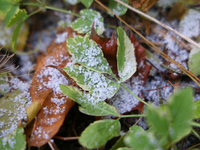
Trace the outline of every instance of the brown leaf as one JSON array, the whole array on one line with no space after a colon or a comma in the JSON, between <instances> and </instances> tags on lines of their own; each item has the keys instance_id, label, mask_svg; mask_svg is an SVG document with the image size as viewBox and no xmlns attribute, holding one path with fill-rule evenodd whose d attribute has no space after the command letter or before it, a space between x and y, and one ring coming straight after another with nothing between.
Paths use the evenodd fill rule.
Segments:
<instances>
[{"instance_id":1,"label":"brown leaf","mask_svg":"<svg viewBox=\"0 0 200 150\"><path fill-rule=\"evenodd\" d=\"M149 75L149 72L152 66L147 64L146 62L145 55L145 50L139 43L135 38L132 32L131 31L130 39L131 41L134 45L135 49L135 53L137 64L137 70L135 74L134 73L134 77L136 77L140 78L138 79L143 81L143 85L144 87L146 83ZM143 111L143 107L144 105L141 101L136 108L133 109L137 109L141 111L142 113ZM142 93L139 97L143 100L144 100L144 96L143 91Z\"/></svg>"},{"instance_id":2,"label":"brown leaf","mask_svg":"<svg viewBox=\"0 0 200 150\"><path fill-rule=\"evenodd\" d=\"M74 102L73 101L62 94L59 94L51 93L46 99L43 105L43 107L37 116L32 132L30 143L31 146L37 146L39 147L47 143L59 130L64 121L65 117L70 109L74 104Z\"/></svg>"},{"instance_id":3,"label":"brown leaf","mask_svg":"<svg viewBox=\"0 0 200 150\"><path fill-rule=\"evenodd\" d=\"M71 62L71 57L67 49L66 42L66 38L74 36L75 32L70 28L66 28L62 33L57 34L57 37L55 41L51 43L47 50L47 54L39 57L37 63L35 73L32 80L32 85L30 90L30 94L33 102L37 101L37 102L43 106L37 117L34 124L30 141L30 145L39 147L45 144L57 133L65 118L65 117L70 109L74 104L74 102L63 94L62 93L59 87L59 84L64 84L69 85L73 84L68 77L62 74L59 69L64 67L67 63ZM66 35L64 37L60 35L61 39L58 39L60 34Z\"/></svg>"},{"instance_id":4,"label":"brown leaf","mask_svg":"<svg viewBox=\"0 0 200 150\"><path fill-rule=\"evenodd\" d=\"M111 38L107 38L99 36L96 32L94 28L94 22L91 30L91 32L90 39L94 40L102 50L104 54L104 55L108 55L114 58L116 58L117 50L117 41L112 34Z\"/></svg>"},{"instance_id":5,"label":"brown leaf","mask_svg":"<svg viewBox=\"0 0 200 150\"><path fill-rule=\"evenodd\" d=\"M132 5L136 8L142 7L142 10L146 12L147 11L159 0L129 0L129 4L130 2L131 4Z\"/></svg>"},{"instance_id":6,"label":"brown leaf","mask_svg":"<svg viewBox=\"0 0 200 150\"><path fill-rule=\"evenodd\" d=\"M179 20L183 17L186 12L186 10L187 10L185 5L183 3L179 2L178 2L174 4L167 16L167 19L170 20L179 19Z\"/></svg>"}]
</instances>

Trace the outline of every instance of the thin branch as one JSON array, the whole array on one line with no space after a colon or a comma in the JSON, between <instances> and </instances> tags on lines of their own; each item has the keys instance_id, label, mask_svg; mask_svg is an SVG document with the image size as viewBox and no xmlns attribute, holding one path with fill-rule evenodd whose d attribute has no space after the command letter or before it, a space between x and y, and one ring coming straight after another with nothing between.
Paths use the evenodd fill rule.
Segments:
<instances>
[{"instance_id":1,"label":"thin branch","mask_svg":"<svg viewBox=\"0 0 200 150\"><path fill-rule=\"evenodd\" d=\"M189 85L181 84L175 84L171 85L172 84L164 86L154 89L144 90L147 91L152 91L162 89L167 87L176 86L187 86L192 88L200 92L200 89L194 87Z\"/></svg>"},{"instance_id":2,"label":"thin branch","mask_svg":"<svg viewBox=\"0 0 200 150\"><path fill-rule=\"evenodd\" d=\"M64 141L74 140L78 140L80 138L78 137L64 137L58 136L54 136L54 138L63 140Z\"/></svg>"},{"instance_id":3,"label":"thin branch","mask_svg":"<svg viewBox=\"0 0 200 150\"><path fill-rule=\"evenodd\" d=\"M119 0L114 0L117 2L128 8L137 13L145 17L154 22L158 24L164 28L168 30L173 32L184 39L188 42L199 48L200 48L200 45L186 36L177 31L170 27L166 25L154 18L150 16L135 8Z\"/></svg>"}]
</instances>

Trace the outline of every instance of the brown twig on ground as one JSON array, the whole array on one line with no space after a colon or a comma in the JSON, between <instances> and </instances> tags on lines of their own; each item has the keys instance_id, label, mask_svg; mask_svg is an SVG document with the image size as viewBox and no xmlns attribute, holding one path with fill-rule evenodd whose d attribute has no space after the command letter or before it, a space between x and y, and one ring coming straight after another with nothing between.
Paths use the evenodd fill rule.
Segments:
<instances>
[{"instance_id":1,"label":"brown twig on ground","mask_svg":"<svg viewBox=\"0 0 200 150\"><path fill-rule=\"evenodd\" d=\"M152 91L164 88L172 86L174 87L175 86L187 86L192 88L200 92L200 89L194 87L189 85L183 84L175 84L171 85L172 84L164 86L154 89L144 90L147 91Z\"/></svg>"},{"instance_id":2,"label":"brown twig on ground","mask_svg":"<svg viewBox=\"0 0 200 150\"><path fill-rule=\"evenodd\" d=\"M78 137L64 137L58 136L54 136L54 138L63 140L64 141L74 140L78 140L80 138Z\"/></svg>"}]
</instances>

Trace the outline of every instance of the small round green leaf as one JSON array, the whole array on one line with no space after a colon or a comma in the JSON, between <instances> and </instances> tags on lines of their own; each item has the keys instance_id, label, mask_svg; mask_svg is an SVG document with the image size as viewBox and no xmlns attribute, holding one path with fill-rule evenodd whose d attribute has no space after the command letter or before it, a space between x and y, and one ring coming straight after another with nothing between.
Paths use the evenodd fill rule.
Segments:
<instances>
[{"instance_id":1,"label":"small round green leaf","mask_svg":"<svg viewBox=\"0 0 200 150\"><path fill-rule=\"evenodd\" d=\"M114 120L108 119L109 120L104 120L96 121L88 126L82 133L80 138L79 139L80 144L85 147L89 149L96 148L97 148L105 144L106 144L107 141L114 137L119 136L120 132L120 122L118 120Z\"/></svg>"},{"instance_id":2,"label":"small round green leaf","mask_svg":"<svg viewBox=\"0 0 200 150\"><path fill-rule=\"evenodd\" d=\"M113 0L109 0L109 3L108 8L112 10L117 16L120 16L125 14L127 10L127 7L124 6L117 2ZM128 4L128 0L120 0L123 2L127 4ZM109 15L113 16L113 13L112 15L109 11L108 14L111 14Z\"/></svg>"},{"instance_id":3,"label":"small round green leaf","mask_svg":"<svg viewBox=\"0 0 200 150\"><path fill-rule=\"evenodd\" d=\"M176 142L180 140L183 137L190 133L192 128L191 127L192 119L194 119L193 104L193 92L191 88L184 88L186 89L181 89L181 90L175 93L169 98L167 102L169 113L171 116L170 133L169 131L170 135L171 142L175 143Z\"/></svg>"},{"instance_id":4,"label":"small round green leaf","mask_svg":"<svg viewBox=\"0 0 200 150\"><path fill-rule=\"evenodd\" d=\"M85 9L81 11L80 12L81 18L79 18L73 22L71 23L70 27L71 27L76 31L79 33L85 33L91 31L92 25L94 21L94 27L96 31L98 34L102 34L104 31L104 30L103 18L100 13L93 10Z\"/></svg>"},{"instance_id":5,"label":"small round green leaf","mask_svg":"<svg viewBox=\"0 0 200 150\"><path fill-rule=\"evenodd\" d=\"M189 71L190 71L197 76L200 75L200 68L199 66L200 62L200 58L199 60L200 56L200 49L198 48L194 48L190 51L188 63Z\"/></svg>"},{"instance_id":6,"label":"small round green leaf","mask_svg":"<svg viewBox=\"0 0 200 150\"><path fill-rule=\"evenodd\" d=\"M129 133L128 132L124 138L124 141L126 145L132 148L132 149L141 150L147 149L152 150L160 148L159 143L159 142L155 137L153 133L149 132L146 131L146 133L141 127L137 126L132 126Z\"/></svg>"},{"instance_id":7,"label":"small round green leaf","mask_svg":"<svg viewBox=\"0 0 200 150\"><path fill-rule=\"evenodd\" d=\"M94 0L82 0L80 1L84 4L86 8L89 8L93 1Z\"/></svg>"}]
</instances>

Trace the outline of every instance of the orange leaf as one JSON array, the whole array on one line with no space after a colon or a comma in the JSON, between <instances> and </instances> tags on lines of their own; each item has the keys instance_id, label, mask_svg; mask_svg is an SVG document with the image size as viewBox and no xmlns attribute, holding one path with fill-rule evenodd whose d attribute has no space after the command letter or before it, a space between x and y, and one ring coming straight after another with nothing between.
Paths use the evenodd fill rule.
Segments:
<instances>
[{"instance_id":1,"label":"orange leaf","mask_svg":"<svg viewBox=\"0 0 200 150\"><path fill-rule=\"evenodd\" d=\"M71 57L67 49L66 42L66 38L74 36L75 32L70 28L66 28L62 33L57 34L57 37L55 41L51 43L47 50L47 54L39 57L37 63L35 73L32 80L32 85L30 90L30 94L33 102L37 101L43 107L37 116L37 118L34 123L34 125L31 136L31 140L30 145L39 147L45 144L57 133L65 118L65 117L70 109L74 104L74 102L63 94L62 93L59 87L59 84L65 84L70 85L75 83L70 81L68 77L62 74L59 69L64 67L67 63L71 62ZM58 38L61 37L61 39Z\"/></svg>"},{"instance_id":2,"label":"orange leaf","mask_svg":"<svg viewBox=\"0 0 200 150\"><path fill-rule=\"evenodd\" d=\"M142 10L146 12L147 11L159 0L129 0L129 4L130 3L136 8L142 7Z\"/></svg>"},{"instance_id":3,"label":"orange leaf","mask_svg":"<svg viewBox=\"0 0 200 150\"><path fill-rule=\"evenodd\" d=\"M51 93L46 99L43 105L43 107L37 116L37 118L34 124L30 141L30 145L33 146L37 146L39 147L47 143L59 130L64 121L65 117L70 109L74 104L74 102L62 94L59 94Z\"/></svg>"}]
</instances>

